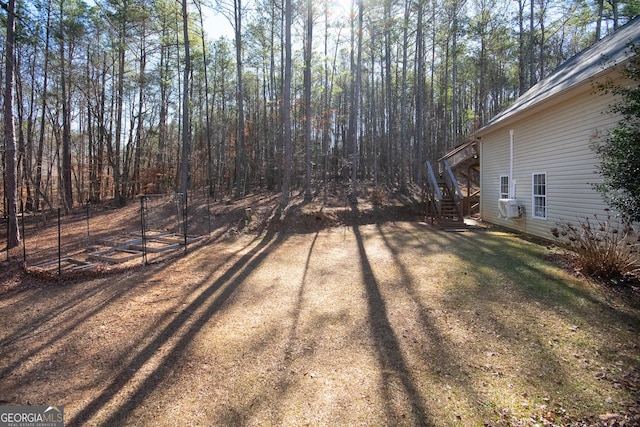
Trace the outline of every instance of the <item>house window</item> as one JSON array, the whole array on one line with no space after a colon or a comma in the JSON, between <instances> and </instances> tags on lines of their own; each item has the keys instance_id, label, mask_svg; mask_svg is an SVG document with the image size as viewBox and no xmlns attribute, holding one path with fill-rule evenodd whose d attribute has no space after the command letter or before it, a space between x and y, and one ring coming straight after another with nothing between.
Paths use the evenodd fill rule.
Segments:
<instances>
[{"instance_id":1,"label":"house window","mask_svg":"<svg viewBox=\"0 0 640 427\"><path fill-rule=\"evenodd\" d=\"M547 219L547 204L546 173L542 172L543 173L533 173L532 178L532 192L533 198L532 202L533 208L533 217L541 219Z\"/></svg>"},{"instance_id":2,"label":"house window","mask_svg":"<svg viewBox=\"0 0 640 427\"><path fill-rule=\"evenodd\" d=\"M500 197L501 199L505 199L509 197L509 176L507 175L501 175L500 178Z\"/></svg>"}]
</instances>

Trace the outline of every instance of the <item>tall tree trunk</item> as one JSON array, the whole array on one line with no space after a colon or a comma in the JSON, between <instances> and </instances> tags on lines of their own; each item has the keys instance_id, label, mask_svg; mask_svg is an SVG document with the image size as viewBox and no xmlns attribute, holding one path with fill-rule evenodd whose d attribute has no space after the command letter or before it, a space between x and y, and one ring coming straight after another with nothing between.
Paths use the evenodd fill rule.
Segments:
<instances>
[{"instance_id":1,"label":"tall tree trunk","mask_svg":"<svg viewBox=\"0 0 640 427\"><path fill-rule=\"evenodd\" d=\"M121 189L121 161L120 156L122 138L123 120L124 88L125 60L125 28L124 17L122 17L122 27L118 30L120 31L117 50L118 56L118 72L117 83L116 106L115 148L112 158L114 185L114 198L117 205L122 205L124 202Z\"/></svg>"},{"instance_id":2,"label":"tall tree trunk","mask_svg":"<svg viewBox=\"0 0 640 427\"><path fill-rule=\"evenodd\" d=\"M311 188L311 122L312 118L311 109L311 70L312 48L313 20L313 0L307 0L307 27L305 49L305 62L304 83L305 105L305 193L304 198L307 202L312 199Z\"/></svg>"},{"instance_id":3,"label":"tall tree trunk","mask_svg":"<svg viewBox=\"0 0 640 427\"><path fill-rule=\"evenodd\" d=\"M15 51L15 0L8 0L7 5L7 20L5 58L4 124L5 142L5 153L4 151L6 177L5 178L6 186L5 190L7 217L7 248L12 248L17 247L20 243L20 238L17 215L17 174L15 128L13 109L14 105L14 93Z\"/></svg>"},{"instance_id":4,"label":"tall tree trunk","mask_svg":"<svg viewBox=\"0 0 640 427\"><path fill-rule=\"evenodd\" d=\"M451 138L449 140L449 145L445 147L445 152L459 144L458 143L459 131L459 97L458 95L460 90L458 86L458 43L459 21L458 16L459 12L458 7L459 6L457 1L454 2L452 37L452 53L451 92L452 96L451 105L451 111L452 123L450 131Z\"/></svg>"},{"instance_id":5,"label":"tall tree trunk","mask_svg":"<svg viewBox=\"0 0 640 427\"><path fill-rule=\"evenodd\" d=\"M526 57L525 59L526 49L524 25L524 14L525 0L518 0L518 45L519 49L518 56L519 74L518 72L519 84L519 95L521 95L527 90L526 71Z\"/></svg>"},{"instance_id":6,"label":"tall tree trunk","mask_svg":"<svg viewBox=\"0 0 640 427\"><path fill-rule=\"evenodd\" d=\"M618 28L619 21L618 4L618 0L607 0L611 6L612 7L613 21L613 28L615 32Z\"/></svg>"},{"instance_id":7,"label":"tall tree trunk","mask_svg":"<svg viewBox=\"0 0 640 427\"><path fill-rule=\"evenodd\" d=\"M282 100L282 113L284 144L284 170L280 208L285 209L289 202L289 194L291 189L293 162L293 145L291 129L291 118L290 113L291 105L290 92L291 88L292 66L291 26L292 12L291 0L285 0L285 6L284 10L285 20L284 28L285 32L285 49L284 76Z\"/></svg>"},{"instance_id":8,"label":"tall tree trunk","mask_svg":"<svg viewBox=\"0 0 640 427\"><path fill-rule=\"evenodd\" d=\"M478 122L474 125L473 132L478 128L474 127L479 124L481 126L487 121L487 107L486 103L487 95L487 42L488 27L490 24L488 17L490 17L490 10L483 5L481 12L480 29L480 51L478 61L478 87L478 95L476 111L476 119Z\"/></svg>"},{"instance_id":9,"label":"tall tree trunk","mask_svg":"<svg viewBox=\"0 0 640 427\"><path fill-rule=\"evenodd\" d=\"M447 34L445 42L444 54L445 56L442 83L442 91L444 92L441 96L441 105L439 109L441 126L440 129L440 136L437 141L438 145L436 153L437 153L438 158L447 151L451 137L449 117L449 69L451 58L450 34Z\"/></svg>"},{"instance_id":10,"label":"tall tree trunk","mask_svg":"<svg viewBox=\"0 0 640 427\"><path fill-rule=\"evenodd\" d=\"M26 189L26 209L33 211L33 197L32 184L33 172L32 168L33 162L35 116L37 112L36 101L36 91L33 89L36 84L36 57L35 53L36 49L34 49L34 57L30 62L30 74L31 86L29 102L29 111L27 119L26 134L26 156L24 160L24 178Z\"/></svg>"},{"instance_id":11,"label":"tall tree trunk","mask_svg":"<svg viewBox=\"0 0 640 427\"><path fill-rule=\"evenodd\" d=\"M62 203L67 213L73 206L73 194L71 170L71 111L70 80L67 82L67 76L65 52L65 41L64 32L62 32L60 43L60 62L62 105L62 119L63 125L61 162L62 164ZM63 12L63 2L60 2L61 16ZM69 67L71 67L71 56L69 53Z\"/></svg>"},{"instance_id":12,"label":"tall tree trunk","mask_svg":"<svg viewBox=\"0 0 640 427\"><path fill-rule=\"evenodd\" d=\"M102 67L100 79L100 89L98 115L98 143L96 163L96 180L95 184L96 190L96 201L102 200L105 181L103 178L105 143L107 146L107 151L109 151L109 147L111 146L110 139L107 135L106 128L106 104L107 100L106 91L106 85L108 69L107 62L108 55L105 51L102 56Z\"/></svg>"},{"instance_id":13,"label":"tall tree trunk","mask_svg":"<svg viewBox=\"0 0 640 427\"><path fill-rule=\"evenodd\" d=\"M269 130L269 141L270 143L268 161L269 165L268 177L268 188L273 189L279 188L282 184L282 173L281 164L278 165L279 154L280 150L277 144L280 140L278 131L280 118L278 114L279 106L272 102L268 106L271 119L268 126ZM270 49L269 56L269 83L270 81L269 95L270 99L277 99L280 88L278 84L276 63L275 56L275 49ZM274 46L276 35L276 23L275 14L278 6L274 0L271 5L269 24L269 37L270 45Z\"/></svg>"},{"instance_id":14,"label":"tall tree trunk","mask_svg":"<svg viewBox=\"0 0 640 427\"><path fill-rule=\"evenodd\" d=\"M191 66L190 49L188 25L188 17L187 0L182 0L183 35L184 39L185 59L185 64L183 81L182 136L182 153L181 172L180 189L186 201L188 185L189 168L190 136L190 108L189 104L190 96L190 80Z\"/></svg>"},{"instance_id":15,"label":"tall tree trunk","mask_svg":"<svg viewBox=\"0 0 640 427\"><path fill-rule=\"evenodd\" d=\"M378 129L378 110L376 100L377 96L376 89L376 72L375 68L376 60L376 37L377 29L375 25L371 25L371 33L370 72L370 94L370 104L371 126L371 138L373 162L373 174L374 186L377 188L379 184L379 147L380 145L378 140L379 136Z\"/></svg>"},{"instance_id":16,"label":"tall tree trunk","mask_svg":"<svg viewBox=\"0 0 640 427\"><path fill-rule=\"evenodd\" d=\"M601 31L603 15L604 5L604 0L597 0L597 18L596 25L595 38L594 42L600 41L601 37Z\"/></svg>"},{"instance_id":17,"label":"tall tree trunk","mask_svg":"<svg viewBox=\"0 0 640 427\"><path fill-rule=\"evenodd\" d=\"M357 201L357 191L354 171L358 154L356 149L357 145L356 141L357 135L357 110L356 105L357 101L356 86L356 31L356 16L352 13L350 17L350 52L349 65L350 69L349 96L347 104L349 109L347 131L347 135L345 143L345 154L349 156L349 162L351 166L351 176L346 178L352 178L350 198L353 202ZM356 0L351 0L351 9L355 11L356 4Z\"/></svg>"},{"instance_id":18,"label":"tall tree trunk","mask_svg":"<svg viewBox=\"0 0 640 427\"><path fill-rule=\"evenodd\" d=\"M168 36L167 32L168 24L165 16L163 13L161 27L161 40L163 40L163 44L160 48L159 68L160 92L160 98L158 132L158 150L156 156L156 160L157 166L162 177L161 181L158 185L158 189L162 194L165 190L164 183L166 179L165 174L168 173L166 166L167 132L168 102L168 81L169 71L168 64L169 60L168 47L165 40Z\"/></svg>"},{"instance_id":19,"label":"tall tree trunk","mask_svg":"<svg viewBox=\"0 0 640 427\"><path fill-rule=\"evenodd\" d=\"M386 93L385 100L387 115L387 127L386 132L387 138L387 185L391 186L395 182L394 173L395 175L394 165L393 146L395 122L392 99L392 82L391 65L392 61L391 54L391 30L392 26L391 15L391 0L385 0L384 5L384 28L385 70L385 91Z\"/></svg>"},{"instance_id":20,"label":"tall tree trunk","mask_svg":"<svg viewBox=\"0 0 640 427\"><path fill-rule=\"evenodd\" d=\"M408 30L409 22L410 2L409 0L405 0L404 22L403 29L403 44L402 51L403 56L402 63L401 101L401 141L400 156L401 160L400 181L400 191L404 193L407 189L407 168L408 170L407 157L408 138L407 131L408 114L407 97L407 79L408 57Z\"/></svg>"},{"instance_id":21,"label":"tall tree trunk","mask_svg":"<svg viewBox=\"0 0 640 427\"><path fill-rule=\"evenodd\" d=\"M243 74L242 37L242 5L241 0L234 0L234 15L235 23L234 27L235 33L236 55L237 81L236 99L238 111L237 120L236 162L236 186L235 197L240 198L244 193L245 189L244 185L245 151L245 132L244 103Z\"/></svg>"},{"instance_id":22,"label":"tall tree trunk","mask_svg":"<svg viewBox=\"0 0 640 427\"><path fill-rule=\"evenodd\" d=\"M207 147L207 179L208 193L210 196L214 196L214 183L212 157L212 145L210 117L209 98L208 64L206 42L201 2L196 2L198 9L202 36L203 68L205 84L204 86L206 130L205 128Z\"/></svg>"},{"instance_id":23,"label":"tall tree trunk","mask_svg":"<svg viewBox=\"0 0 640 427\"><path fill-rule=\"evenodd\" d=\"M544 78L545 74L545 53L544 49L545 43L545 22L546 6L543 1L541 1L540 8L540 34L538 46L539 57L538 55L539 63L539 71L540 79Z\"/></svg>"},{"instance_id":24,"label":"tall tree trunk","mask_svg":"<svg viewBox=\"0 0 640 427\"><path fill-rule=\"evenodd\" d=\"M430 130L429 141L430 139L429 150L427 157L429 160L435 160L434 158L437 154L437 124L435 120L432 119L436 117L435 113L435 66L436 50L436 44L437 37L436 24L432 25L431 42L431 51L430 60L432 65L430 68L430 73L429 102L430 110L431 110ZM436 21L436 7L435 2L432 3L431 20L434 24Z\"/></svg>"},{"instance_id":25,"label":"tall tree trunk","mask_svg":"<svg viewBox=\"0 0 640 427\"><path fill-rule=\"evenodd\" d=\"M416 93L415 97L416 107L416 131L415 142L417 151L416 168L416 181L418 185L422 185L422 167L424 136L423 122L424 112L424 67L425 69L424 58L423 21L423 0L418 0L417 22L416 41L416 80L415 89Z\"/></svg>"},{"instance_id":26,"label":"tall tree trunk","mask_svg":"<svg viewBox=\"0 0 640 427\"><path fill-rule=\"evenodd\" d=\"M355 111L354 118L355 116L355 132L353 133L352 146L352 151L354 156L352 176L354 201L357 201L358 189L359 150L359 138L360 134L359 130L360 114L360 105L361 89L362 51L363 25L364 0L358 0L358 25L356 70L355 83L355 101L352 106Z\"/></svg>"},{"instance_id":27,"label":"tall tree trunk","mask_svg":"<svg viewBox=\"0 0 640 427\"><path fill-rule=\"evenodd\" d=\"M329 134L330 107L329 70L328 64L329 56L328 58L329 14L328 0L325 0L324 5L325 14L324 37L324 83L322 107L322 136L323 180L323 200L326 205L328 199L328 186Z\"/></svg>"},{"instance_id":28,"label":"tall tree trunk","mask_svg":"<svg viewBox=\"0 0 640 427\"><path fill-rule=\"evenodd\" d=\"M140 192L140 178L141 160L143 148L144 106L145 94L147 90L146 63L147 59L146 44L146 25L144 21L141 23L142 31L140 43L140 49L139 76L138 81L139 87L138 96L139 98L138 102L137 123L135 141L135 146L133 170L131 182L131 198Z\"/></svg>"},{"instance_id":29,"label":"tall tree trunk","mask_svg":"<svg viewBox=\"0 0 640 427\"><path fill-rule=\"evenodd\" d=\"M47 4L47 16L45 36L44 56L43 67L43 82L41 98L42 103L41 106L42 110L40 118L40 124L38 145L36 155L35 164L36 168L35 177L35 193L34 207L36 211L40 208L40 197L44 195L42 188L42 167L44 150L45 134L46 115L48 107L47 104L48 82L49 62L50 27L51 21L51 5L49 1Z\"/></svg>"},{"instance_id":30,"label":"tall tree trunk","mask_svg":"<svg viewBox=\"0 0 640 427\"><path fill-rule=\"evenodd\" d=\"M14 74L14 95L16 99L14 102L15 108L14 112L17 119L17 126L14 127L17 131L17 157L16 161L17 175L17 193L21 195L24 194L26 179L25 173L26 169L25 158L26 151L25 147L24 124L24 103L22 81L22 75L18 72ZM14 70L22 70L20 50L18 50L15 55Z\"/></svg>"},{"instance_id":31,"label":"tall tree trunk","mask_svg":"<svg viewBox=\"0 0 640 427\"><path fill-rule=\"evenodd\" d=\"M535 84L536 80L535 71L535 52L534 45L535 37L534 14L535 11L534 6L534 0L530 0L530 13L529 44L528 48L529 58L529 87L531 87Z\"/></svg>"},{"instance_id":32,"label":"tall tree trunk","mask_svg":"<svg viewBox=\"0 0 640 427\"><path fill-rule=\"evenodd\" d=\"M94 129L95 127L95 118L92 109L92 103L87 101L86 108L87 127L88 147L88 161L89 185L87 201L91 203L95 202L95 192L96 190L95 185L97 173L96 172L96 141ZM86 81L91 81L90 62L89 54L87 56L85 62L85 77Z\"/></svg>"}]
</instances>

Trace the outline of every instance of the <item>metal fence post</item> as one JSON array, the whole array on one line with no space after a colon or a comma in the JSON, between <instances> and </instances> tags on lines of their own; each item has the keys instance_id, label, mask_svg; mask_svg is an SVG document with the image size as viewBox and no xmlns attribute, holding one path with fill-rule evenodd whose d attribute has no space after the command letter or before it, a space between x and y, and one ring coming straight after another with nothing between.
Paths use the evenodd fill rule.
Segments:
<instances>
[{"instance_id":1,"label":"metal fence post","mask_svg":"<svg viewBox=\"0 0 640 427\"><path fill-rule=\"evenodd\" d=\"M22 221L21 225L22 225L22 236L23 256L23 266L26 267L26 242L24 212L24 203L22 199L21 198L20 205Z\"/></svg>"},{"instance_id":2,"label":"metal fence post","mask_svg":"<svg viewBox=\"0 0 640 427\"><path fill-rule=\"evenodd\" d=\"M61 275L61 209L62 208L58 207L57 215L58 219L58 276L60 279Z\"/></svg>"},{"instance_id":3,"label":"metal fence post","mask_svg":"<svg viewBox=\"0 0 640 427\"><path fill-rule=\"evenodd\" d=\"M145 230L146 226L144 218L144 208L145 196L143 195L140 200L141 200L140 211L141 230L142 246L142 265L146 265L147 260L146 251L146 237Z\"/></svg>"},{"instance_id":4,"label":"metal fence post","mask_svg":"<svg viewBox=\"0 0 640 427\"><path fill-rule=\"evenodd\" d=\"M188 197L187 196L188 192L186 191L185 190L184 197L184 213L183 211L184 219L184 240L185 254L187 251L187 228L188 222L187 217L188 209L187 205L188 201Z\"/></svg>"}]
</instances>

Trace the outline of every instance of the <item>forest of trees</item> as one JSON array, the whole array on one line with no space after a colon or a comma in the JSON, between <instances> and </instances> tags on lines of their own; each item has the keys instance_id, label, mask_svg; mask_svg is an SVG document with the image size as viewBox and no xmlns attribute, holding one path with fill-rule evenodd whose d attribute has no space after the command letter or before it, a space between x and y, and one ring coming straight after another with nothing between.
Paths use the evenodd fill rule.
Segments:
<instances>
[{"instance_id":1,"label":"forest of trees","mask_svg":"<svg viewBox=\"0 0 640 427\"><path fill-rule=\"evenodd\" d=\"M3 60L0 67L3 103L3 215L12 217L17 199L29 210L71 207L113 198L119 205L140 194L202 189L215 197L239 197L260 189L283 191L283 201L294 188L304 190L307 197L318 191L361 180L400 189L422 181L422 162L440 157L573 54L595 42L640 13L640 0L355 0L343 5L334 0L182 0L8 0L1 15ZM224 14L234 31L214 41L207 36L208 15Z\"/></svg>"}]
</instances>

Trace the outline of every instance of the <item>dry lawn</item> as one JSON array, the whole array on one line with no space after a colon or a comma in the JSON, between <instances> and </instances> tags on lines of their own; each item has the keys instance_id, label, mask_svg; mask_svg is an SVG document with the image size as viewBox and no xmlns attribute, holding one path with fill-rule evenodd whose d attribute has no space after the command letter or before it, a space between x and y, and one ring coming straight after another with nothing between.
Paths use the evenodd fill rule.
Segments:
<instances>
[{"instance_id":1,"label":"dry lawn","mask_svg":"<svg viewBox=\"0 0 640 427\"><path fill-rule=\"evenodd\" d=\"M0 274L0 404L65 404L66 425L220 426L381 425L639 425L640 343L640 306L632 295L608 291L550 260L551 248L491 229L452 233L438 230L418 220L380 222L374 209L346 226L339 210L298 209L297 233L283 232L284 225L242 230L241 215L224 225L215 222L213 233L185 254L105 274L59 282L39 279L22 272ZM252 210L257 217L270 215L268 204ZM336 227L320 227L327 221Z\"/></svg>"}]
</instances>

